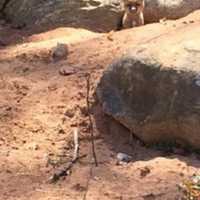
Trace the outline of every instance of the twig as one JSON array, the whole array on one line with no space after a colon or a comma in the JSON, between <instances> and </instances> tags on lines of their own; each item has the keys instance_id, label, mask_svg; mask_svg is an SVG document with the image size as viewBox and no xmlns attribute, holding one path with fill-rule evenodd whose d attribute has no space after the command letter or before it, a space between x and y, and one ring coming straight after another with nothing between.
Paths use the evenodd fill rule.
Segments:
<instances>
[{"instance_id":1,"label":"twig","mask_svg":"<svg viewBox=\"0 0 200 200\"><path fill-rule=\"evenodd\" d=\"M93 123L90 111L90 100L89 102L90 94L90 74L86 74L87 86L87 94L86 99L87 107L87 111L89 119L89 131L91 135L92 152L95 163L96 168L98 165L95 149L94 136L94 130ZM83 200L86 200L87 198L88 191L89 189L90 181L92 176L93 170L93 165L91 165L90 168L89 176L88 176L86 184L86 190L83 197Z\"/></svg>"},{"instance_id":2,"label":"twig","mask_svg":"<svg viewBox=\"0 0 200 200\"><path fill-rule=\"evenodd\" d=\"M74 152L72 161L73 163L76 162L79 156L79 150L78 135L78 128L75 128L74 131Z\"/></svg>"},{"instance_id":3,"label":"twig","mask_svg":"<svg viewBox=\"0 0 200 200\"><path fill-rule=\"evenodd\" d=\"M49 180L51 182L49 183L54 183L60 179L60 177L69 175L69 171L73 166L75 164L79 157L79 150L78 133L78 128L75 128L74 131L74 151L72 160L61 168L51 176Z\"/></svg>"},{"instance_id":4,"label":"twig","mask_svg":"<svg viewBox=\"0 0 200 200\"><path fill-rule=\"evenodd\" d=\"M98 165L97 158L95 150L94 135L94 128L92 119L90 111L90 100L89 102L90 94L90 74L88 74L86 75L87 85L87 94L86 98L87 108L89 120L89 131L91 135L91 136L92 152L96 168Z\"/></svg>"},{"instance_id":5,"label":"twig","mask_svg":"<svg viewBox=\"0 0 200 200\"><path fill-rule=\"evenodd\" d=\"M89 188L91 177L92 179L93 169L93 165L91 165L90 168L89 175L87 179L86 186L86 190L83 197L83 200L86 200L87 198Z\"/></svg>"}]
</instances>

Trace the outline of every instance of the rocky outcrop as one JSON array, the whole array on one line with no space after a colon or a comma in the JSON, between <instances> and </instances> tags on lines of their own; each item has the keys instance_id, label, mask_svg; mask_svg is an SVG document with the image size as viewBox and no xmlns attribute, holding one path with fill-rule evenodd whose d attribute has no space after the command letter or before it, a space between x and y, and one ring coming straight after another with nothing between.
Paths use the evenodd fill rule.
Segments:
<instances>
[{"instance_id":1,"label":"rocky outcrop","mask_svg":"<svg viewBox=\"0 0 200 200\"><path fill-rule=\"evenodd\" d=\"M45 1L41 0L11 0L7 6L5 10L8 20L12 21L16 26L32 26L34 25L38 27L51 26L61 26L65 25L73 27L79 27L92 29L96 31L102 31L109 30L115 27L117 23L118 19L119 11L119 0L92 0L88 1L82 0L66 0L68 1L60 0L49 0Z\"/></svg>"},{"instance_id":2,"label":"rocky outcrop","mask_svg":"<svg viewBox=\"0 0 200 200\"><path fill-rule=\"evenodd\" d=\"M177 19L183 17L187 15L195 10L200 9L200 1L198 0L154 0L145 0L146 4L145 12L145 16L146 22L153 22L160 21L158 20L164 18L171 19Z\"/></svg>"},{"instance_id":3,"label":"rocky outcrop","mask_svg":"<svg viewBox=\"0 0 200 200\"><path fill-rule=\"evenodd\" d=\"M54 26L63 26L79 27L91 29L95 31L108 31L112 29L115 29L119 21L121 14L120 4L120 0L45 0L7 0L8 3L4 11L8 20L12 22L16 27L33 26L41 27ZM200 8L200 1L198 0L154 0L146 0L145 16L145 20L147 23L151 22L155 22L162 18L176 19L177 18L182 17L195 10ZM3 4L4 0L0 0L0 8L2 4Z\"/></svg>"},{"instance_id":4,"label":"rocky outcrop","mask_svg":"<svg viewBox=\"0 0 200 200\"><path fill-rule=\"evenodd\" d=\"M200 148L200 36L199 22L192 22L179 29L168 31L160 37L156 37L147 43L131 50L127 54L117 61L112 64L105 72L97 88L97 96L103 108L103 111L114 118L129 129L142 140L147 143L167 142L188 145L198 149ZM155 28L155 33L158 31Z\"/></svg>"}]
</instances>

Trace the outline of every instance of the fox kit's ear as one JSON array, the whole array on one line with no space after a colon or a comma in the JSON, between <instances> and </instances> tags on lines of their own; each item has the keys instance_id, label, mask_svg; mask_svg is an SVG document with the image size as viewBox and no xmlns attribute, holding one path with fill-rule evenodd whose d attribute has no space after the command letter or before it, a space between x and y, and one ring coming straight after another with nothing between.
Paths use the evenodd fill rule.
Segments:
<instances>
[{"instance_id":1,"label":"fox kit's ear","mask_svg":"<svg viewBox=\"0 0 200 200\"><path fill-rule=\"evenodd\" d=\"M142 0L142 5L144 8L145 4L145 0Z\"/></svg>"}]
</instances>

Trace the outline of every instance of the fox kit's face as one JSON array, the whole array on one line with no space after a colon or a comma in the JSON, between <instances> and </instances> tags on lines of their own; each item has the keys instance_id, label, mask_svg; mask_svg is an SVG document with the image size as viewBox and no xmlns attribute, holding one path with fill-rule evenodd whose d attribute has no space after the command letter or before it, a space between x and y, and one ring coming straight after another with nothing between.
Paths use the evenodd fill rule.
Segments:
<instances>
[{"instance_id":1,"label":"fox kit's face","mask_svg":"<svg viewBox=\"0 0 200 200\"><path fill-rule=\"evenodd\" d=\"M124 5L125 11L131 14L135 14L140 12L143 11L144 7L144 0L122 0L124 1Z\"/></svg>"}]
</instances>

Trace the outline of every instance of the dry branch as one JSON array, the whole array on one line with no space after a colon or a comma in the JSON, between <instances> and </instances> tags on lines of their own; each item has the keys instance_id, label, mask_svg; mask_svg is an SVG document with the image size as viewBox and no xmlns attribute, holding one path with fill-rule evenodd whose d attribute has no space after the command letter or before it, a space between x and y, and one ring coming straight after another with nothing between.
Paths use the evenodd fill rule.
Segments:
<instances>
[{"instance_id":1,"label":"dry branch","mask_svg":"<svg viewBox=\"0 0 200 200\"><path fill-rule=\"evenodd\" d=\"M86 99L87 107L87 111L89 119L89 131L91 135L91 136L92 152L96 168L98 165L97 158L95 150L94 135L94 128L92 118L90 111L90 99L89 101L90 95L90 74L88 74L86 75L87 85L87 94Z\"/></svg>"},{"instance_id":2,"label":"dry branch","mask_svg":"<svg viewBox=\"0 0 200 200\"><path fill-rule=\"evenodd\" d=\"M79 135L78 137L79 133L78 128L75 128L74 131L74 151L72 160L61 168L56 171L50 178L50 180L49 178L50 183L54 183L60 179L61 177L66 176L69 174L71 169L78 159L79 157L79 139L78 141Z\"/></svg>"}]
</instances>

